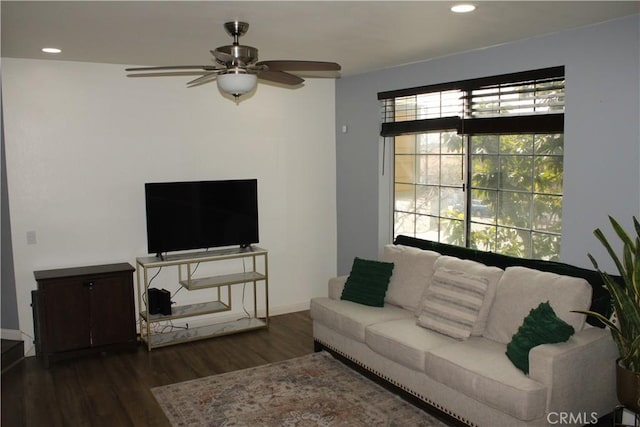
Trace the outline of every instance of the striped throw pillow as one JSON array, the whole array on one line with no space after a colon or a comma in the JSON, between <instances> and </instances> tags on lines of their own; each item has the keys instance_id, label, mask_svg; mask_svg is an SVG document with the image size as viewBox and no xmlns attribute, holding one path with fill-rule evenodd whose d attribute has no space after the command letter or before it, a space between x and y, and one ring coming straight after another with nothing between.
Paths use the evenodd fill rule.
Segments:
<instances>
[{"instance_id":1,"label":"striped throw pillow","mask_svg":"<svg viewBox=\"0 0 640 427\"><path fill-rule=\"evenodd\" d=\"M481 276L476 276L460 271L438 268L434 274L432 282L423 295L418 311L417 324L457 339L467 339L470 335L473 327L478 317L489 283L489 279Z\"/></svg>"}]
</instances>

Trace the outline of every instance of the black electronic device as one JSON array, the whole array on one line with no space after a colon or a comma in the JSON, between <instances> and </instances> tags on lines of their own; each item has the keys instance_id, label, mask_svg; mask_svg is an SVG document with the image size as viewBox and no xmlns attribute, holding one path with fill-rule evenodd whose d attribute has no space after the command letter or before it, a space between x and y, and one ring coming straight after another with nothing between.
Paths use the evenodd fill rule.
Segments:
<instances>
[{"instance_id":1,"label":"black electronic device","mask_svg":"<svg viewBox=\"0 0 640 427\"><path fill-rule=\"evenodd\" d=\"M165 289L148 288L148 306L149 314L154 314L171 315L171 297L170 292Z\"/></svg>"},{"instance_id":2,"label":"black electronic device","mask_svg":"<svg viewBox=\"0 0 640 427\"><path fill-rule=\"evenodd\" d=\"M148 251L159 255L164 252L238 245L245 247L259 242L257 183L256 179L239 180L201 181L154 183L145 184L147 232Z\"/></svg>"}]
</instances>

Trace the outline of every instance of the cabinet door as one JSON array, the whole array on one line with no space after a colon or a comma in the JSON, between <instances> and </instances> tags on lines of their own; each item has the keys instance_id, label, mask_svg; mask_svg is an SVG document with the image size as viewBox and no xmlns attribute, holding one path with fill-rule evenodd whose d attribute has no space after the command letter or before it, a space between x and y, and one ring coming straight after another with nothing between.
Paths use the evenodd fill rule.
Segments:
<instances>
[{"instance_id":1,"label":"cabinet door","mask_svg":"<svg viewBox=\"0 0 640 427\"><path fill-rule=\"evenodd\" d=\"M90 347L89 302L89 294L85 282L81 279L69 279L48 281L40 287L42 307L44 317L45 337L43 337L44 351L50 353Z\"/></svg>"},{"instance_id":2,"label":"cabinet door","mask_svg":"<svg viewBox=\"0 0 640 427\"><path fill-rule=\"evenodd\" d=\"M136 340L136 335L132 276L130 272L126 274L99 278L93 281L93 285L90 292L91 296L91 324L92 346L99 346L117 343L131 342Z\"/></svg>"}]
</instances>

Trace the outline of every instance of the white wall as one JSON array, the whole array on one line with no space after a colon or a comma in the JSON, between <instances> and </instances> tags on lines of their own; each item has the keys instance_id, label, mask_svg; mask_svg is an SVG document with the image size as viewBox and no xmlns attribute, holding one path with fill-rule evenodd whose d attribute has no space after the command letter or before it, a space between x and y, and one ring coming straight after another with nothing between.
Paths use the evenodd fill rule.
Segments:
<instances>
[{"instance_id":1,"label":"white wall","mask_svg":"<svg viewBox=\"0 0 640 427\"><path fill-rule=\"evenodd\" d=\"M638 186L640 179L640 17L636 15L600 24L418 63L341 79L336 84L336 131L338 234L338 273L348 273L354 257L377 257L383 244L390 242L391 217L389 196L391 175L388 159L386 176L381 175L382 162L380 130L380 108L376 96L378 92L556 66L565 65L566 89L564 191L561 261L591 268L587 253L593 253L599 261L609 259L592 232L599 227L612 234L607 216L612 215L632 231L632 215L640 216L640 200ZM339 132L343 125L348 125L348 133Z\"/></svg>"},{"instance_id":2,"label":"white wall","mask_svg":"<svg viewBox=\"0 0 640 427\"><path fill-rule=\"evenodd\" d=\"M336 272L334 81L329 79L308 79L302 88L291 90L260 84L252 96L243 98L239 105L221 95L214 84L188 89L184 85L189 77L126 78L123 66L115 65L3 58L2 71L6 155L20 330L33 334L30 292L35 286L33 270L118 262L135 263L135 257L146 256L144 182L158 181L258 178L261 247L269 248L270 298L272 314L307 308L310 297L326 293L326 280ZM171 288L176 278L164 272L154 286ZM28 231L36 231L37 244L29 246L25 237Z\"/></svg>"}]
</instances>

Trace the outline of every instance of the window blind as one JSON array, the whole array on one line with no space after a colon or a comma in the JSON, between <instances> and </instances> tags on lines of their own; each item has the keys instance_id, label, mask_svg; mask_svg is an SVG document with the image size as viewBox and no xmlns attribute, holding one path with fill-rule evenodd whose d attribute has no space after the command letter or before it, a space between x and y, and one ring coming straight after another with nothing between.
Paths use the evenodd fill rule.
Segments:
<instances>
[{"instance_id":1,"label":"window blind","mask_svg":"<svg viewBox=\"0 0 640 427\"><path fill-rule=\"evenodd\" d=\"M503 134L517 132L562 132L564 127L564 66L529 71L392 91L379 93L377 98L381 101L382 117L381 136L387 137L438 130L454 130L460 134Z\"/></svg>"}]
</instances>

